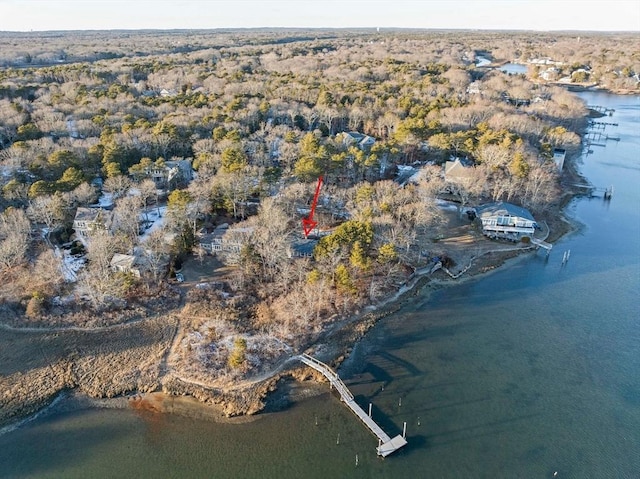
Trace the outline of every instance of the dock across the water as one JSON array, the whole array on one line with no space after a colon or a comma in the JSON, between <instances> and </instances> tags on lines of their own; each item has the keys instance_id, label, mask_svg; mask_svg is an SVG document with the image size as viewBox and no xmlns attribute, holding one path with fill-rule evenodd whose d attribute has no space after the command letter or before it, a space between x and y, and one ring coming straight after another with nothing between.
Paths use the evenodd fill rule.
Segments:
<instances>
[{"instance_id":1,"label":"dock across the water","mask_svg":"<svg viewBox=\"0 0 640 479\"><path fill-rule=\"evenodd\" d=\"M340 395L342 400L360 419L378 439L379 444L376 450L378 455L384 457L389 455L407 444L406 438L402 435L398 435L391 439L371 417L371 407L368 416L365 412L355 401L353 396L349 390L339 377L329 366L307 354L304 354L298 357L300 361L321 373L329 380L331 387L335 387Z\"/></svg>"}]
</instances>

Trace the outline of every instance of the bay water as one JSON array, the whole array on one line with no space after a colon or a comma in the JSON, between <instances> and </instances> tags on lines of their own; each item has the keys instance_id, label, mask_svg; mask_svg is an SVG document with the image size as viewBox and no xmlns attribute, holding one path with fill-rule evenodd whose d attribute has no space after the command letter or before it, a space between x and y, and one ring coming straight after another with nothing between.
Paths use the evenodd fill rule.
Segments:
<instances>
[{"instance_id":1,"label":"bay water","mask_svg":"<svg viewBox=\"0 0 640 479\"><path fill-rule=\"evenodd\" d=\"M384 460L376 457L377 440L325 385L301 385L298 392L315 391L309 398L292 403L289 407L231 424L175 415L126 410L92 409L44 416L0 437L0 477L79 478L127 477L262 478L430 478L639 478L640 471L640 97L589 92L580 94L587 103L616 110L600 120L616 124L605 131L618 138L582 157L581 171L596 187L614 186L613 199L577 197L566 212L578 225L576 231L557 242L548 257L541 251L521 258L497 272L434 291L428 288L419 291L397 313L380 321L356 347L339 372L365 411L372 402L374 419L392 436L400 433L406 421L408 446ZM563 265L562 258L570 250L569 260Z\"/></svg>"}]
</instances>

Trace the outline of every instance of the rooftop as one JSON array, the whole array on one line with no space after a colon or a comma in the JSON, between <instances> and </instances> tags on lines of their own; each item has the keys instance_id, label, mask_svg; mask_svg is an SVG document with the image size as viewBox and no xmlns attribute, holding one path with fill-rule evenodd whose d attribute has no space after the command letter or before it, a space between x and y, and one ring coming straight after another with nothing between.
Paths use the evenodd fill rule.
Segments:
<instances>
[{"instance_id":1,"label":"rooftop","mask_svg":"<svg viewBox=\"0 0 640 479\"><path fill-rule=\"evenodd\" d=\"M534 218L528 210L519 206L510 203L499 201L501 202L487 203L476 208L477 216L481 218L485 217L500 216L510 216L522 218L534 221Z\"/></svg>"}]
</instances>

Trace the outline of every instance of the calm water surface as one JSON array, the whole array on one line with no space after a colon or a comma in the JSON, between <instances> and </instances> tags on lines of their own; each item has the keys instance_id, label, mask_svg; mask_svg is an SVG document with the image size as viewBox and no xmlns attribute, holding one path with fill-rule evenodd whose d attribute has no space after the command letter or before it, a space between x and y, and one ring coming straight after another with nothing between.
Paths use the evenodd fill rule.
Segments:
<instances>
[{"instance_id":1,"label":"calm water surface","mask_svg":"<svg viewBox=\"0 0 640 479\"><path fill-rule=\"evenodd\" d=\"M602 120L620 124L607 130L621 139L584 157L582 170L596 186L615 185L614 198L608 203L599 198L575 200L568 211L583 227L555 245L548 259L541 251L489 276L430 294L422 290L405 309L379 323L359 345L340 371L363 408L373 401L373 415L390 435L400 433L406 420L408 447L383 461L375 456L376 440L330 392L295 404L283 412L264 414L252 423L233 425L122 410L89 410L42 418L0 438L0 477L101 477L314 478L336 477L547 478L557 471L559 478L640 478L640 175L640 98L591 93L582 95L588 103L616 109L613 116ZM568 264L560 265L565 250L572 250Z\"/></svg>"}]
</instances>

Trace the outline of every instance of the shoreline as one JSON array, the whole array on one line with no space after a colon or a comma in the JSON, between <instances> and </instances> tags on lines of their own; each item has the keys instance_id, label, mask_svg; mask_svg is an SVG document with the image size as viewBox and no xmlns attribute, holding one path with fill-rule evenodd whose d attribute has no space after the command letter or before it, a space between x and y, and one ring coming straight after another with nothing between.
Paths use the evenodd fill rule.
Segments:
<instances>
[{"instance_id":1,"label":"shoreline","mask_svg":"<svg viewBox=\"0 0 640 479\"><path fill-rule=\"evenodd\" d=\"M292 383L303 384L309 381L324 383L324 379L302 363L291 364L290 358L275 365L269 373L259 378L249 378L239 387L222 389L189 382L176 375L158 372L155 380L141 388L123 389L124 393L111 395L108 390L102 393L95 391L92 398L85 387L79 387L76 381L51 394L16 405L0 423L0 436L13 431L37 419L67 412L96 408L108 408L141 410L154 413L172 413L220 422L249 422L256 419L259 414L282 410L272 399L278 395L286 410L290 403L300 399L291 394ZM447 270L435 277L428 267L417 271L392 295L381 303L366 306L351 316L339 321L321 335L315 343L305 350L336 368L346 360L362 338L380 320L400 310L404 304L426 288L434 291L482 278L499 270L503 270L524 259L526 254L538 253L533 246L516 248L489 250L474 257L455 275ZM580 221L566 216L566 210L574 200L584 195L574 188L568 188L553 207L555 226L547 239L552 243L580 229ZM579 170L581 154L568 163L563 178L572 181L578 178L587 182ZM134 329L143 321L108 327L107 330ZM171 350L177 329L162 354L163 358ZM57 335L58 331L45 329L37 333ZM17 328L3 328L16 333L24 332ZM75 330L79 334L91 334L92 331ZM322 390L318 389L313 394L320 394ZM164 367L156 363L157 368Z\"/></svg>"},{"instance_id":2,"label":"shoreline","mask_svg":"<svg viewBox=\"0 0 640 479\"><path fill-rule=\"evenodd\" d=\"M24 404L26 415L14 410L14 420L0 426L0 435L8 434L36 420L76 411L91 409L125 409L164 414L168 413L225 423L245 423L257 420L261 414L285 410L290 407L290 403L323 393L324 389L318 386L326 380L301 363L287 365L287 361L275 370L272 375L234 391L213 390L182 381L174 377L172 383L161 382L161 390L135 393L112 397L91 397L77 389L64 389L50 397L35 404ZM449 277L435 278L426 271L417 274L393 295L382 303L365 307L361 312L343 321L326 333L325 337L306 350L324 359L335 369L347 359L362 337L382 319L397 312L412 298L426 289L434 291L480 279L525 259L528 254L537 252L531 248L500 252L490 262L490 267L474 264L462 275L456 278ZM243 398L251 403L259 402L261 407L238 414L230 411L229 404L234 405ZM291 394L291 388L310 389L305 383L312 385L313 393ZM279 402L285 404L274 406L269 398L275 395L281 395ZM570 227L564 234L574 231Z\"/></svg>"},{"instance_id":3,"label":"shoreline","mask_svg":"<svg viewBox=\"0 0 640 479\"><path fill-rule=\"evenodd\" d=\"M162 414L169 413L226 423L244 423L258 419L261 414L285 410L294 402L325 392L314 385L325 383L325 379L301 363L290 364L290 358L274 368L273 373L259 380L249 381L245 386L228 390L220 390L186 382L177 377L159 378L159 389L143 391L112 397L92 397L77 389L65 389L36 404L24 404L26 415L14 410L14 419L0 427L0 435L12 432L36 420L70 412L91 409L128 409ZM426 289L434 291L472 281L478 281L495 272L504 270L523 260L530 254L537 254L537 249L531 247L489 251L471 259L471 263L456 275L443 272L440 277L435 277L425 268L416 271L413 277L394 294L381 303L366 306L359 312L341 321L324 334L322 338L305 351L316 355L336 369L347 359L362 337L382 319L397 312L412 298ZM579 221L567 217L564 213L573 200L581 196L578 191L570 191L559 202L559 218L564 226L561 231L553 231L553 243L579 229ZM309 382L313 385L313 394L291 395L291 389ZM277 395L281 396L279 401L285 405L274 405L272 399Z\"/></svg>"},{"instance_id":4,"label":"shoreline","mask_svg":"<svg viewBox=\"0 0 640 479\"><path fill-rule=\"evenodd\" d=\"M10 433L35 421L69 413L93 409L123 409L154 414L173 414L220 423L238 424L252 422L259 419L260 415L286 410L292 403L327 392L321 386L327 380L301 363L282 368L264 380L253 383L239 391L244 392L266 389L266 404L261 409L251 413L229 415L224 405L229 400L227 392L207 390L210 397L200 400L194 390L186 391L191 384L183 382L184 391L168 390L163 386L161 391L140 392L116 397L91 397L75 389L59 391L47 404L42 403L36 411L22 415L17 411L15 420L0 427L0 436ZM347 320L345 324L328 333L324 341L315 343L308 350L327 360L335 370L347 359L360 340L382 319L397 312L412 298L425 289L430 289L429 293L483 278L523 260L527 256L521 253L501 260L501 264L484 271L475 272L456 278L429 278L427 274L414 276L410 285L404 286L390 299L379 305L366 307L363 312ZM313 393L291 394L291 388L313 389ZM277 394L281 395L276 405L270 404L269 397ZM338 346L328 346L336 338L342 343ZM531 250L521 250L528 253L535 252ZM25 405L28 411L33 409Z\"/></svg>"}]
</instances>

